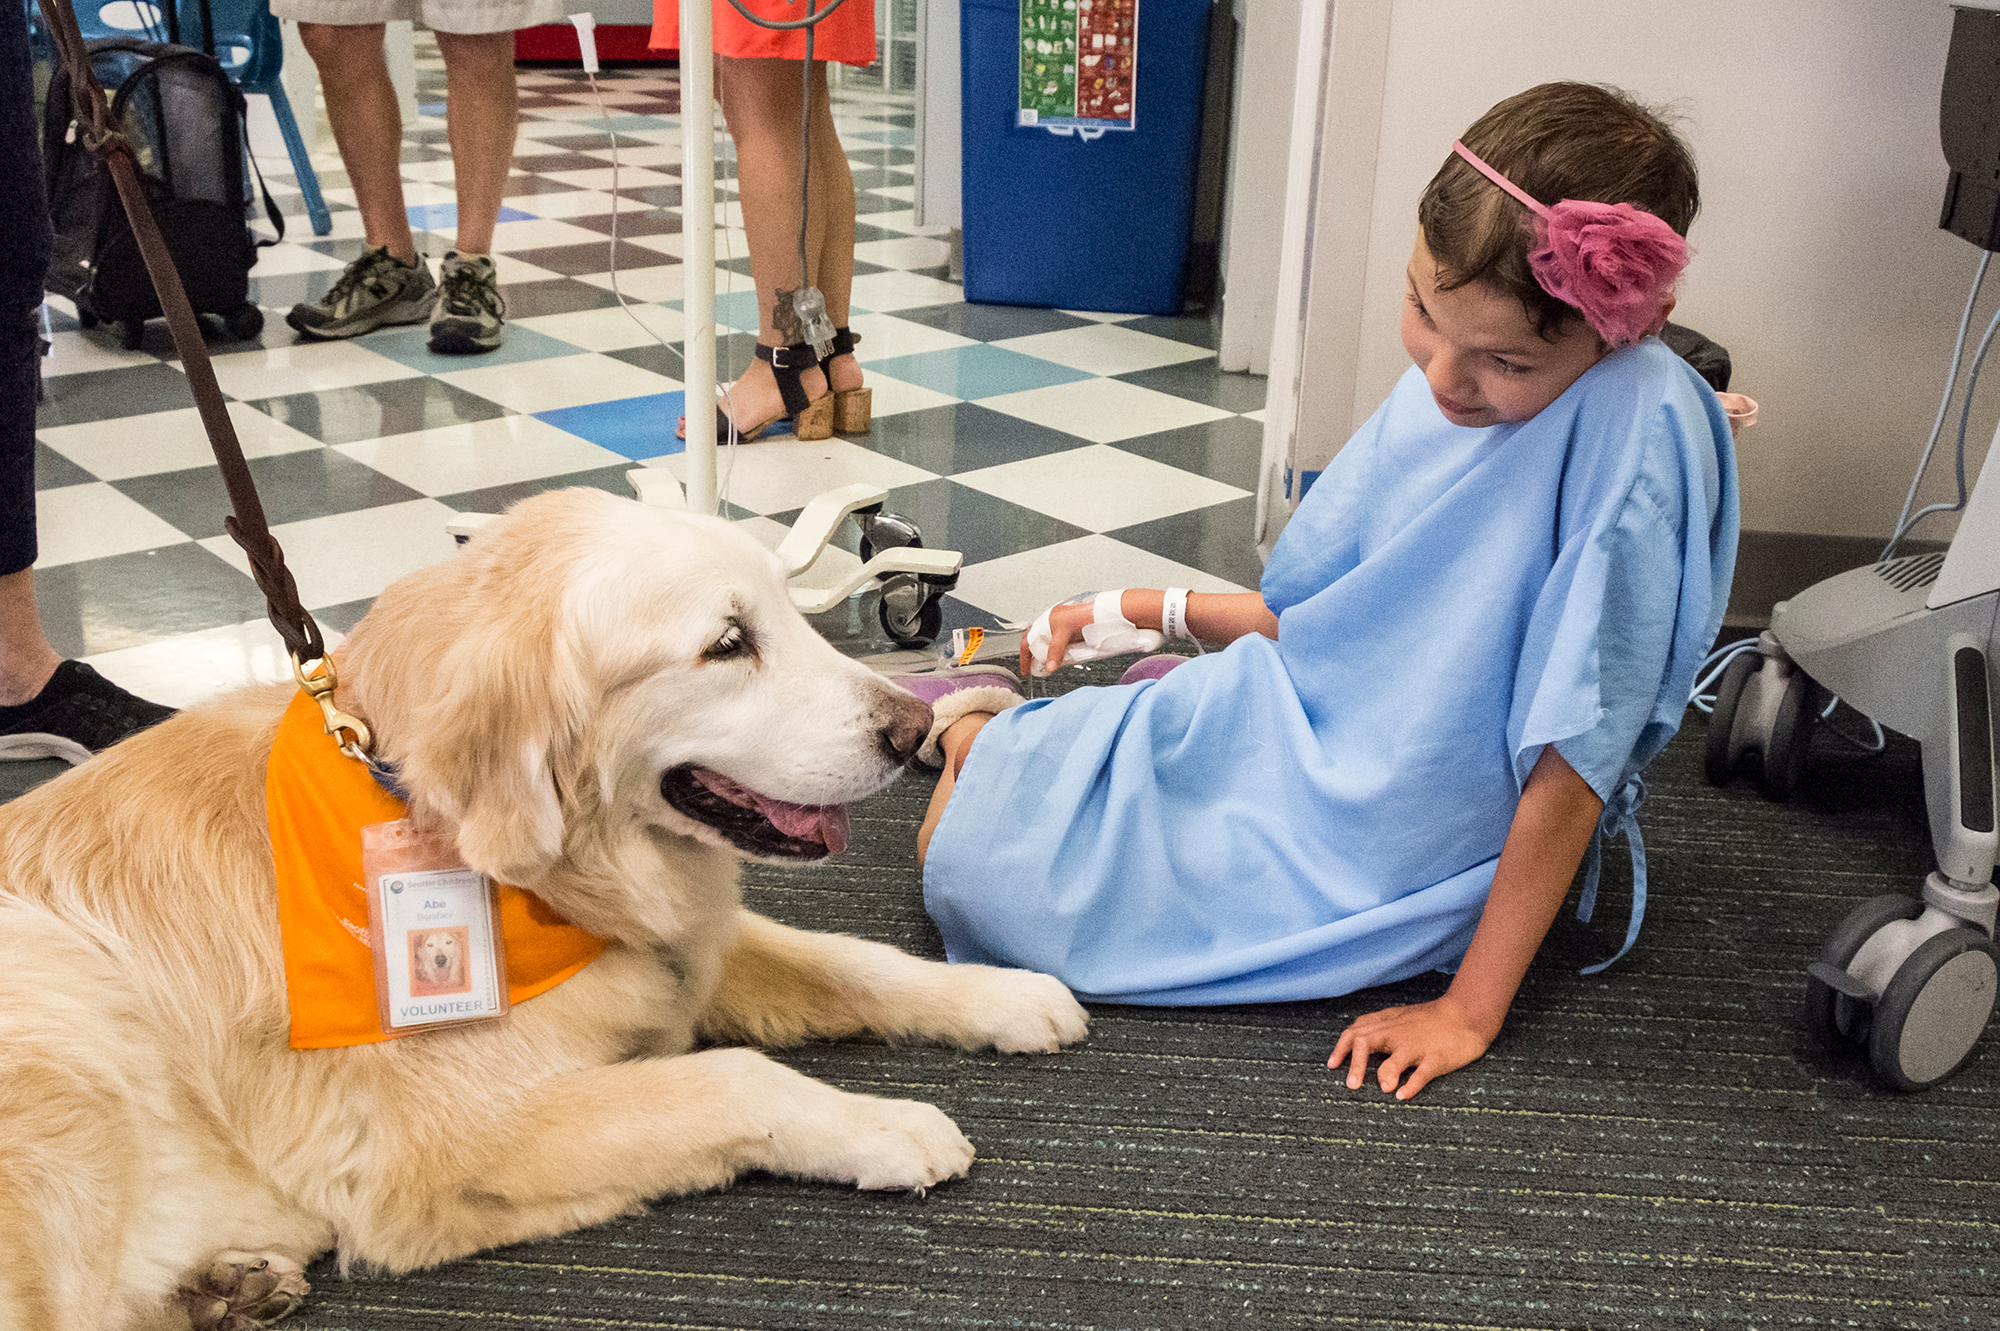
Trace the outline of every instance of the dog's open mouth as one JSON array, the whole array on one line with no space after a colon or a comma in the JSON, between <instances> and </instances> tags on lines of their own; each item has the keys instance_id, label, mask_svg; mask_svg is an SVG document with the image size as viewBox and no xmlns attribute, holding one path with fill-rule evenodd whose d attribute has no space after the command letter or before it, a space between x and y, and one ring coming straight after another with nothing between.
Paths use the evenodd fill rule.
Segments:
<instances>
[{"instance_id":1,"label":"dog's open mouth","mask_svg":"<svg viewBox=\"0 0 2000 1331\"><path fill-rule=\"evenodd\" d=\"M679 812L715 829L741 850L756 855L810 860L841 852L849 841L849 823L847 806L798 804L767 797L709 769L685 764L668 770L661 778L661 795Z\"/></svg>"}]
</instances>

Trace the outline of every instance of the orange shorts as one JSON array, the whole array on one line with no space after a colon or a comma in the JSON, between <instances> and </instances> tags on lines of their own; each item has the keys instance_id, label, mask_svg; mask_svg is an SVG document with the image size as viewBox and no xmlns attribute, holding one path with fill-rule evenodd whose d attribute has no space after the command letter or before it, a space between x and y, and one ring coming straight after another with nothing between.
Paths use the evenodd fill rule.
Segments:
<instances>
[{"instance_id":1,"label":"orange shorts","mask_svg":"<svg viewBox=\"0 0 2000 1331\"><path fill-rule=\"evenodd\" d=\"M726 0L713 0L715 53L729 57L804 59L805 37L803 30L775 31L752 25ZM816 28L813 58L864 67L875 63L877 51L872 0L847 0ZM653 49L679 49L678 0L654 0L654 24L649 44ZM805 16L805 5L798 0L742 0L746 8L760 16L782 21L798 20ZM816 5L816 12L826 8L823 3Z\"/></svg>"}]
</instances>

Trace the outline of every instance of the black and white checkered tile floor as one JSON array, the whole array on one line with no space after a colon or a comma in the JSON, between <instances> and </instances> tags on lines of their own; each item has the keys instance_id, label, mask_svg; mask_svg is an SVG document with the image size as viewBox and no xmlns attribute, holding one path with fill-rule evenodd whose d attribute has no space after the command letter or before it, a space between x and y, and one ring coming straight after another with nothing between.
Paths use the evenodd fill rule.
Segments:
<instances>
[{"instance_id":1,"label":"black and white checkered tile floor","mask_svg":"<svg viewBox=\"0 0 2000 1331\"><path fill-rule=\"evenodd\" d=\"M252 294L269 314L259 345L214 340L215 365L267 508L307 604L330 632L348 629L390 580L453 553L444 524L455 511L491 511L539 489L583 483L630 494L624 473L639 465L682 470L673 424L681 410L678 84L672 69L604 74L608 125L578 74L523 68L520 150L494 247L510 317L505 346L475 359L431 355L422 328L390 329L347 343L299 343L281 317L294 301L320 296L363 246L352 194L331 150L315 157L335 223L330 237L312 237L283 158L264 161L292 229L252 270ZM946 628L1019 620L1086 586L1185 585L1205 591L1254 586L1260 571L1250 538L1265 381L1217 371L1209 321L971 305L945 276L946 242L912 220L912 118L907 101L843 94L835 112L861 194L853 323L875 401L872 433L809 445L781 435L722 458L728 510L773 543L811 495L859 479L890 488L889 508L918 522L927 545L963 551L966 570L944 607ZM110 329L80 330L64 302L51 301L54 346L38 428L41 554L36 581L51 642L147 696L178 705L288 670L240 554L221 527L228 505L162 322L131 352ZM410 214L434 262L450 244L455 215L435 47L419 61L422 115L406 129L403 157ZM718 336L725 375L747 364L756 321L726 139L717 142L727 232L718 231ZM822 628L856 653L883 650L872 607L858 600L822 618ZM610 269L615 206L617 287L635 308L621 311ZM619 134L615 194L609 128Z\"/></svg>"}]
</instances>

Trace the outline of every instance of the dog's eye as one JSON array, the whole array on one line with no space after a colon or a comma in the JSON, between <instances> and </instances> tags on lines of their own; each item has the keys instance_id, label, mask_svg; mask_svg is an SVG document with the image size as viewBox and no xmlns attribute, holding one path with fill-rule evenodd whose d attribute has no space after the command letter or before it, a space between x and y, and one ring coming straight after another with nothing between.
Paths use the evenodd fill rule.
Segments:
<instances>
[{"instance_id":1,"label":"dog's eye","mask_svg":"<svg viewBox=\"0 0 2000 1331\"><path fill-rule=\"evenodd\" d=\"M734 659L755 654L754 637L740 621L732 618L726 630L701 653L701 659L706 662Z\"/></svg>"}]
</instances>

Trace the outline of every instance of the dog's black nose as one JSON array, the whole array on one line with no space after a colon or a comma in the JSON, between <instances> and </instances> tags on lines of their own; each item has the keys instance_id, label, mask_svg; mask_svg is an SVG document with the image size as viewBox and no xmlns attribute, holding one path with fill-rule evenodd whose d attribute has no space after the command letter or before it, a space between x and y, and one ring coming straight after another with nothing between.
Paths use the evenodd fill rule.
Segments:
<instances>
[{"instance_id":1,"label":"dog's black nose","mask_svg":"<svg viewBox=\"0 0 2000 1331\"><path fill-rule=\"evenodd\" d=\"M906 695L889 701L888 706L892 709L888 722L877 731L884 750L900 764L906 765L913 760L928 733L932 719L931 709L927 704Z\"/></svg>"}]
</instances>

